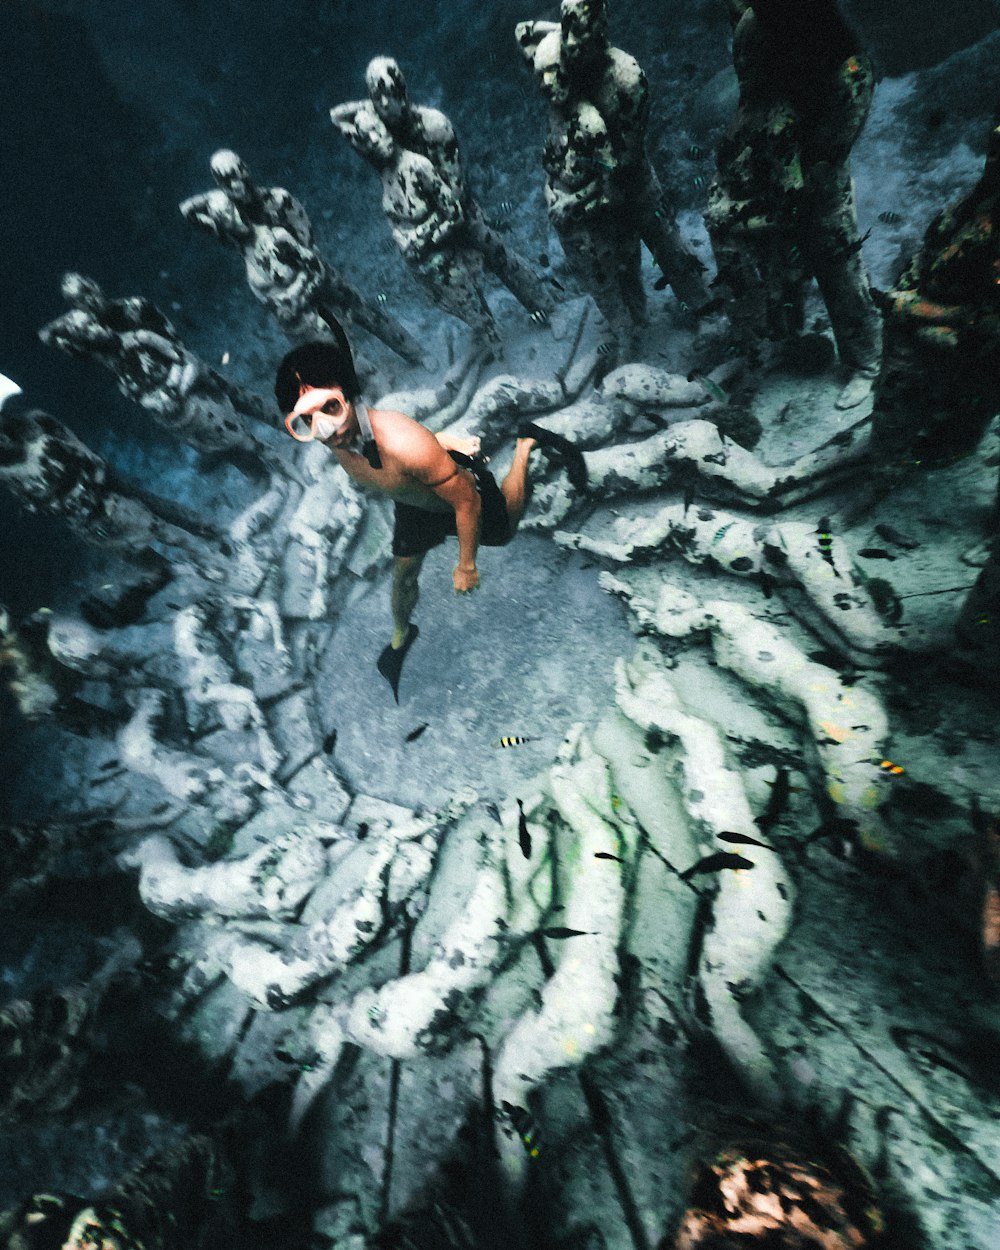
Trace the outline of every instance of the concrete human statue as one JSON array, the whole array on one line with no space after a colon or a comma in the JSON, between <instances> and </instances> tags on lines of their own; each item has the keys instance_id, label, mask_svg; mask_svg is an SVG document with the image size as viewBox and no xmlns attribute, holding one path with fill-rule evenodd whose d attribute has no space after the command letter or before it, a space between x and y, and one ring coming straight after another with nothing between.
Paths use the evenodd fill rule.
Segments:
<instances>
[{"instance_id":1,"label":"concrete human statue","mask_svg":"<svg viewBox=\"0 0 1000 1250\"><path fill-rule=\"evenodd\" d=\"M478 253L480 267L495 275L504 284L538 325L546 321L555 307L553 296L525 259L507 245L500 234L491 227L471 192L464 175L457 138L450 121L440 110L411 103L402 71L393 57L379 56L372 59L365 70L369 100L347 102L331 109L331 122L365 159L371 160L364 136L374 118L380 120L399 148L428 160L436 174L460 204L460 218L452 226L453 243L468 254Z\"/></svg>"},{"instance_id":2,"label":"concrete human statue","mask_svg":"<svg viewBox=\"0 0 1000 1250\"><path fill-rule=\"evenodd\" d=\"M321 257L314 244L312 228L303 206L283 187L258 187L242 159L232 150L221 149L212 154L210 166L218 188L183 200L179 209L187 221L241 252L251 292L272 312L287 335L294 341L330 335L326 316L366 329L409 363L420 365L424 355L418 343L393 316L365 297Z\"/></svg>"},{"instance_id":3,"label":"concrete human statue","mask_svg":"<svg viewBox=\"0 0 1000 1250\"><path fill-rule=\"evenodd\" d=\"M514 28L520 50L540 80L551 70L552 44L548 42L540 61L537 53L543 41L555 35L564 102L550 100L550 138L558 138L560 112L584 101L594 106L605 127L614 161L608 177L614 228L621 230L633 249L639 251L639 240L646 245L681 305L696 312L710 299L702 277L704 266L683 244L671 209L646 152L645 141L650 111L649 90L644 72L633 57L610 44L605 0L562 0L559 23L526 20Z\"/></svg>"},{"instance_id":4,"label":"concrete human statue","mask_svg":"<svg viewBox=\"0 0 1000 1250\"><path fill-rule=\"evenodd\" d=\"M83 444L65 425L42 411L0 415L0 480L29 511L46 513L65 521L84 541L137 553L156 541L176 548L197 563L210 563L217 553L210 542L204 541L193 518L189 529L180 524L182 509L165 501L158 501L118 480L107 463Z\"/></svg>"},{"instance_id":5,"label":"concrete human statue","mask_svg":"<svg viewBox=\"0 0 1000 1250\"><path fill-rule=\"evenodd\" d=\"M428 158L398 145L379 117L358 112L352 123L352 144L379 173L383 188L382 205L399 251L439 307L468 324L478 342L487 344L493 357L502 358L503 349L499 331L480 285L483 264L480 252L466 245L461 201Z\"/></svg>"},{"instance_id":6,"label":"concrete human statue","mask_svg":"<svg viewBox=\"0 0 1000 1250\"><path fill-rule=\"evenodd\" d=\"M616 208L612 180L617 166L607 128L597 108L588 101L570 98L561 62L559 33L551 32L537 47L533 61L550 109L549 135L543 154L546 183L545 194L550 220L560 241L567 264L584 290L592 296L611 332L615 351L604 354L600 366L605 373L618 364L637 359L641 351L640 331L645 319L645 303L640 270L641 257L638 218L621 217Z\"/></svg>"},{"instance_id":7,"label":"concrete human statue","mask_svg":"<svg viewBox=\"0 0 1000 1250\"><path fill-rule=\"evenodd\" d=\"M732 0L729 14L734 21L733 58L740 85L740 105L728 139L720 150L719 175L712 190L707 222L737 339L754 355L754 338L787 338L802 327L804 291L810 276L815 277L828 312L840 362L849 377L836 406L850 408L869 398L881 355L881 322L863 261L849 164L850 152L868 114L874 87L873 69L854 32L842 20L835 0Z\"/></svg>"},{"instance_id":8,"label":"concrete human statue","mask_svg":"<svg viewBox=\"0 0 1000 1250\"><path fill-rule=\"evenodd\" d=\"M170 321L152 302L140 296L109 298L95 280L77 272L69 271L62 275L60 287L63 297L70 308L90 313L95 320L112 331L147 330L179 342L179 336Z\"/></svg>"},{"instance_id":9,"label":"concrete human statue","mask_svg":"<svg viewBox=\"0 0 1000 1250\"><path fill-rule=\"evenodd\" d=\"M167 319L149 302L138 297L115 301L105 300L97 284L74 273L64 276L63 289L76 302L74 307L39 330L42 341L74 356L95 361L112 371L120 391L176 436L202 452L219 453L243 467L248 456L281 473L288 474L288 467L248 429L243 417L263 418L265 407L254 394L230 382L187 349Z\"/></svg>"},{"instance_id":10,"label":"concrete human statue","mask_svg":"<svg viewBox=\"0 0 1000 1250\"><path fill-rule=\"evenodd\" d=\"M418 599L418 577L426 553L453 535L458 539L459 553L452 580L456 594L472 593L481 583L476 557L480 546L505 546L513 538L528 501L528 460L536 445L569 458L568 472L580 490L587 485L582 456L567 440L528 422L519 427L513 463L503 483L497 484L478 451L478 437L456 440L445 433L436 435L400 411L368 409L363 402L346 335L337 346L323 342L302 345L284 357L276 373L275 395L289 434L298 441L320 441L359 487L394 500L392 611L394 633L378 659L378 670L391 685L396 701L403 662L419 631L410 619Z\"/></svg>"}]
</instances>

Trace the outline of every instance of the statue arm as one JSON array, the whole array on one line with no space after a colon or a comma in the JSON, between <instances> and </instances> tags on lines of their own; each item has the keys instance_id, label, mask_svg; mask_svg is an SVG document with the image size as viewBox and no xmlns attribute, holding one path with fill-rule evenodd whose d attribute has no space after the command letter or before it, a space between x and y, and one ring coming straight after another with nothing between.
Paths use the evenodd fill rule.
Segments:
<instances>
[{"instance_id":1,"label":"statue arm","mask_svg":"<svg viewBox=\"0 0 1000 1250\"><path fill-rule=\"evenodd\" d=\"M213 190L184 200L179 206L181 214L189 223L224 242L238 244L242 242L244 231L228 198L220 191Z\"/></svg>"},{"instance_id":2,"label":"statue arm","mask_svg":"<svg viewBox=\"0 0 1000 1250\"><path fill-rule=\"evenodd\" d=\"M515 26L515 38L522 54L530 67L535 71L535 54L540 43L549 33L561 31L559 23L537 20L539 21L522 21Z\"/></svg>"},{"instance_id":3,"label":"statue arm","mask_svg":"<svg viewBox=\"0 0 1000 1250\"><path fill-rule=\"evenodd\" d=\"M275 187L264 190L261 194L264 222L270 226L285 229L298 243L307 248L312 248L314 239L310 220L302 204L283 187Z\"/></svg>"}]
</instances>

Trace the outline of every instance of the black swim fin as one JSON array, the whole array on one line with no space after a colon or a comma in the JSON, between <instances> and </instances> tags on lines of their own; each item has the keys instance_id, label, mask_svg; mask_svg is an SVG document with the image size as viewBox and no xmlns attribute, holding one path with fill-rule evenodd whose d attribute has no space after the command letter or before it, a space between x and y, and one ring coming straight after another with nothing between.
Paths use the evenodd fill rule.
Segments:
<instances>
[{"instance_id":1,"label":"black swim fin","mask_svg":"<svg viewBox=\"0 0 1000 1250\"><path fill-rule=\"evenodd\" d=\"M419 634L418 627L412 623L408 627L407 635L400 647L395 649L390 644L385 647L380 654L377 663L378 672L390 683L395 700L398 704L398 687L403 666L408 650Z\"/></svg>"},{"instance_id":2,"label":"black swim fin","mask_svg":"<svg viewBox=\"0 0 1000 1250\"><path fill-rule=\"evenodd\" d=\"M517 436L534 438L542 449L554 452L563 464L570 482L575 489L582 492L586 489L588 478L586 464L582 453L576 445L564 437L532 422L527 422L518 427Z\"/></svg>"}]
</instances>

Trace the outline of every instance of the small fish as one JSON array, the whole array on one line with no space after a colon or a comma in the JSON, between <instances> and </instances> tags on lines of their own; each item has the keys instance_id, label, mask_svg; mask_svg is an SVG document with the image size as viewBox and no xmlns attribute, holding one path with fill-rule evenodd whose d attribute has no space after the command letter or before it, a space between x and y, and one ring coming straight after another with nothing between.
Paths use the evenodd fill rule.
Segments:
<instances>
[{"instance_id":1,"label":"small fish","mask_svg":"<svg viewBox=\"0 0 1000 1250\"><path fill-rule=\"evenodd\" d=\"M880 769L884 775L898 776L903 774L906 771L904 767L889 760L884 759L879 762Z\"/></svg>"},{"instance_id":2,"label":"small fish","mask_svg":"<svg viewBox=\"0 0 1000 1250\"><path fill-rule=\"evenodd\" d=\"M539 1135L538 1128L530 1112L523 1108L502 1100L501 1108L508 1117L513 1127L520 1137L530 1157L535 1158L539 1156Z\"/></svg>"},{"instance_id":3,"label":"small fish","mask_svg":"<svg viewBox=\"0 0 1000 1250\"><path fill-rule=\"evenodd\" d=\"M328 754L332 753L337 741L338 731L334 727L326 736L323 741L322 746L324 753Z\"/></svg>"},{"instance_id":4,"label":"small fish","mask_svg":"<svg viewBox=\"0 0 1000 1250\"><path fill-rule=\"evenodd\" d=\"M117 767L119 762L117 758L112 758L99 766L99 771L107 771L116 767Z\"/></svg>"},{"instance_id":5,"label":"small fish","mask_svg":"<svg viewBox=\"0 0 1000 1250\"><path fill-rule=\"evenodd\" d=\"M548 320L548 315L543 309L537 309L529 315L529 319L536 324L545 324Z\"/></svg>"},{"instance_id":6,"label":"small fish","mask_svg":"<svg viewBox=\"0 0 1000 1250\"><path fill-rule=\"evenodd\" d=\"M728 852L717 852L702 858L687 870L680 874L680 879L686 881L696 875L714 872L725 869L749 869L754 867L754 863L737 854Z\"/></svg>"},{"instance_id":7,"label":"small fish","mask_svg":"<svg viewBox=\"0 0 1000 1250\"><path fill-rule=\"evenodd\" d=\"M405 736L404 741L408 743L416 740L425 732L428 727L428 723L425 722L420 724L412 730Z\"/></svg>"},{"instance_id":8,"label":"small fish","mask_svg":"<svg viewBox=\"0 0 1000 1250\"><path fill-rule=\"evenodd\" d=\"M229 351L224 351L221 358L221 365L227 365L230 361L230 355Z\"/></svg>"},{"instance_id":9,"label":"small fish","mask_svg":"<svg viewBox=\"0 0 1000 1250\"><path fill-rule=\"evenodd\" d=\"M910 538L888 523L880 523L875 525L875 532L888 541L907 550L915 549L920 546L919 542Z\"/></svg>"},{"instance_id":10,"label":"small fish","mask_svg":"<svg viewBox=\"0 0 1000 1250\"><path fill-rule=\"evenodd\" d=\"M518 833L519 846L523 855L527 860L531 857L532 842L521 800L517 798L516 802L519 810Z\"/></svg>"},{"instance_id":11,"label":"small fish","mask_svg":"<svg viewBox=\"0 0 1000 1250\"><path fill-rule=\"evenodd\" d=\"M383 304L387 302L388 296L385 291L381 291L376 294L376 299L379 304Z\"/></svg>"},{"instance_id":12,"label":"small fish","mask_svg":"<svg viewBox=\"0 0 1000 1250\"><path fill-rule=\"evenodd\" d=\"M506 748L537 740L533 738L520 736L505 736L500 738L497 742L493 744L496 747Z\"/></svg>"},{"instance_id":13,"label":"small fish","mask_svg":"<svg viewBox=\"0 0 1000 1250\"><path fill-rule=\"evenodd\" d=\"M113 589L113 583L105 583L99 588L103 591Z\"/></svg>"},{"instance_id":14,"label":"small fish","mask_svg":"<svg viewBox=\"0 0 1000 1250\"><path fill-rule=\"evenodd\" d=\"M508 216L513 211L515 206L512 200L508 199L505 199L500 202L499 207L500 212Z\"/></svg>"},{"instance_id":15,"label":"small fish","mask_svg":"<svg viewBox=\"0 0 1000 1250\"><path fill-rule=\"evenodd\" d=\"M719 527L711 540L710 545L714 545L720 541L724 536L733 526L737 522L731 521Z\"/></svg>"},{"instance_id":16,"label":"small fish","mask_svg":"<svg viewBox=\"0 0 1000 1250\"><path fill-rule=\"evenodd\" d=\"M497 803L491 802L486 805L485 809L486 811L496 823L502 826L502 819Z\"/></svg>"},{"instance_id":17,"label":"small fish","mask_svg":"<svg viewBox=\"0 0 1000 1250\"><path fill-rule=\"evenodd\" d=\"M612 860L619 863L625 863L619 856L606 852L594 852L594 857L599 859Z\"/></svg>"},{"instance_id":18,"label":"small fish","mask_svg":"<svg viewBox=\"0 0 1000 1250\"><path fill-rule=\"evenodd\" d=\"M614 350L614 345L609 342L602 342L596 349L598 354L605 356L611 354Z\"/></svg>"},{"instance_id":19,"label":"small fish","mask_svg":"<svg viewBox=\"0 0 1000 1250\"><path fill-rule=\"evenodd\" d=\"M555 940L563 940L577 936L590 935L595 935L593 931L583 931L560 926L543 928L536 931L540 936Z\"/></svg>"},{"instance_id":20,"label":"small fish","mask_svg":"<svg viewBox=\"0 0 1000 1250\"><path fill-rule=\"evenodd\" d=\"M779 768L775 779L771 786L771 790L764 813L754 820L761 832L766 833L776 824L786 804L790 793L789 774L787 769Z\"/></svg>"},{"instance_id":21,"label":"small fish","mask_svg":"<svg viewBox=\"0 0 1000 1250\"><path fill-rule=\"evenodd\" d=\"M699 382L710 395L721 403L727 403L729 398L726 392L713 380L705 375L694 370L687 375L687 380L692 382L695 381Z\"/></svg>"},{"instance_id":22,"label":"small fish","mask_svg":"<svg viewBox=\"0 0 1000 1250\"><path fill-rule=\"evenodd\" d=\"M360 841L365 840L368 834L370 827L369 822L362 822L357 826L356 833L356 838Z\"/></svg>"},{"instance_id":23,"label":"small fish","mask_svg":"<svg viewBox=\"0 0 1000 1250\"><path fill-rule=\"evenodd\" d=\"M819 521L816 532L819 536L818 545L822 558L833 570L836 576L841 577L835 566L832 551L833 536L830 530L830 521L828 517L822 517Z\"/></svg>"},{"instance_id":24,"label":"small fish","mask_svg":"<svg viewBox=\"0 0 1000 1250\"><path fill-rule=\"evenodd\" d=\"M731 831L724 831L715 835L722 841L733 844L748 845L758 846L764 849L773 850L769 845L749 835Z\"/></svg>"},{"instance_id":25,"label":"small fish","mask_svg":"<svg viewBox=\"0 0 1000 1250\"><path fill-rule=\"evenodd\" d=\"M896 224L902 220L901 214L893 210L887 210L878 214L878 220L885 224Z\"/></svg>"},{"instance_id":26,"label":"small fish","mask_svg":"<svg viewBox=\"0 0 1000 1250\"><path fill-rule=\"evenodd\" d=\"M883 548L871 547L858 550L858 556L862 558L871 559L886 559L892 561L898 558Z\"/></svg>"}]
</instances>

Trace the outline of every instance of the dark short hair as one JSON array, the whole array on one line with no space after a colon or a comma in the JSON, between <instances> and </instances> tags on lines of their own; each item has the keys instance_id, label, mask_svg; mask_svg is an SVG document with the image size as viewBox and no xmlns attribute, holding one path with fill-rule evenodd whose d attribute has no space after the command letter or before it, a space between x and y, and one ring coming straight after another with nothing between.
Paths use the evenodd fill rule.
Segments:
<instances>
[{"instance_id":1,"label":"dark short hair","mask_svg":"<svg viewBox=\"0 0 1000 1250\"><path fill-rule=\"evenodd\" d=\"M360 388L349 343L342 329L338 325L340 332L337 343L326 341L309 342L294 349L285 356L278 368L275 381L275 396L281 412L286 413L291 411L298 399L301 386L316 387L340 386L349 402L360 397Z\"/></svg>"}]
</instances>

